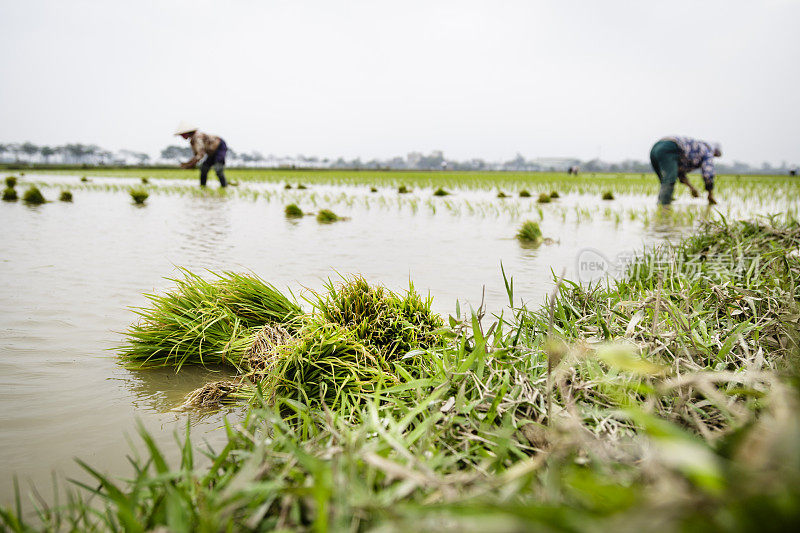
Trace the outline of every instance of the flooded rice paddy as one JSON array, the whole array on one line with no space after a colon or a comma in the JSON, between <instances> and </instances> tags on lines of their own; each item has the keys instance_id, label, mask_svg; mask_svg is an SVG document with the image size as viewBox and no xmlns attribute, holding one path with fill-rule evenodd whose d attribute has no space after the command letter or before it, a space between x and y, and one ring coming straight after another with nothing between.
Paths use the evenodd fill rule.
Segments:
<instances>
[{"instance_id":1,"label":"flooded rice paddy","mask_svg":"<svg viewBox=\"0 0 800 533\"><path fill-rule=\"evenodd\" d=\"M529 198L520 198L516 190L505 190L509 198L498 198L496 189L450 189L451 196L433 197L433 189L414 187L409 194L398 194L397 188L330 184L288 189L280 183L243 183L221 195L214 187L202 192L193 181L164 179L145 184L150 194L143 207L134 205L127 191L140 181L127 178L96 178L83 182L76 176L37 176L21 178L18 190L36 182L50 202L40 206L3 202L0 206L0 302L0 503L11 503L13 473L23 482L48 487L52 471L69 478L80 474L72 459L77 456L104 470L124 475L127 465L120 462L130 447L125 435L135 441L137 419L164 444L191 419L193 433L217 448L225 436L219 429L226 414L235 419L238 411L205 415L171 412L188 392L221 374L218 368L134 371L119 366L113 350L135 316L130 308L148 303L143 293L164 291L182 267L200 273L206 270L250 271L302 299L305 291L321 289L326 280L357 273L397 291L408 287L410 280L419 292L433 295L435 310L445 315L484 305L490 312L499 313L509 304L500 266L514 279L515 301L537 306L554 285L553 276L564 272L569 279L598 278L644 247L680 237L706 216L715 216L700 200L681 195L670 218L656 216L653 195L618 192L614 201L602 201L597 191L565 193L551 203L537 204L538 191ZM734 218L798 210L796 195L737 195L730 191L720 197L719 213ZM523 247L514 236L524 220L537 220L548 243L537 247ZM323 225L310 216L287 220L283 208L293 202L310 215L326 207L347 220ZM62 189L73 191L73 203L57 201Z\"/></svg>"}]
</instances>

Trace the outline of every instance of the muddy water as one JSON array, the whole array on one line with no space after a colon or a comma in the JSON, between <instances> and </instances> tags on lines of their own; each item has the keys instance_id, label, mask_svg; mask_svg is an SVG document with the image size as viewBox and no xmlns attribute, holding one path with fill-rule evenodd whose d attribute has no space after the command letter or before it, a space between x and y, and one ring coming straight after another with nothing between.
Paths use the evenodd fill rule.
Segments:
<instances>
[{"instance_id":1,"label":"muddy water","mask_svg":"<svg viewBox=\"0 0 800 533\"><path fill-rule=\"evenodd\" d=\"M217 448L224 438L221 414L203 418L171 411L188 391L225 374L218 369L185 369L178 375L171 371L129 371L117 364L113 349L134 317L130 307L147 304L143 294L171 286L165 277L180 275L176 268L251 271L278 286L300 294L307 289L320 289L327 278L354 272L394 289L404 289L411 279L419 292L433 294L436 310L444 314L453 313L458 299L463 310L479 305L483 296L489 310L499 311L508 303L499 264L514 278L516 298L536 305L552 287L552 271L577 277L576 261L587 247L610 258L679 235L688 228L671 226L644 229L639 222L562 221L545 213L541 230L556 242L536 248L522 248L513 237L521 221L515 214L474 216L402 209L372 209L356 204L336 206L336 213L350 217L348 221L320 226L312 216L291 222L283 217L284 202L153 193L144 207L134 207L126 193L76 190L74 204L54 202L35 208L12 202L0 206L0 503L9 503L12 497L11 475L43 487L45 495L52 471L69 478L80 474L72 459L77 456L102 469L119 475L127 472L124 456L130 448L125 436L135 439L137 419L167 448L175 430L182 432L189 415L193 433ZM562 200L579 205L596 199L573 197ZM652 198L631 198L628 204L651 203ZM58 187L44 190L51 199L57 196Z\"/></svg>"}]
</instances>

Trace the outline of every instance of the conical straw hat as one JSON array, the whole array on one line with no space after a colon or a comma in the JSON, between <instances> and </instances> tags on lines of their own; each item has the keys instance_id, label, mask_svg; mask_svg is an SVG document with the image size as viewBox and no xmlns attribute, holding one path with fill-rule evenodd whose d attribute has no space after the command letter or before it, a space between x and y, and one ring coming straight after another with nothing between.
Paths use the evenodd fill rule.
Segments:
<instances>
[{"instance_id":1,"label":"conical straw hat","mask_svg":"<svg viewBox=\"0 0 800 533\"><path fill-rule=\"evenodd\" d=\"M185 121L182 121L179 125L174 134L179 135L195 131L199 128Z\"/></svg>"}]
</instances>

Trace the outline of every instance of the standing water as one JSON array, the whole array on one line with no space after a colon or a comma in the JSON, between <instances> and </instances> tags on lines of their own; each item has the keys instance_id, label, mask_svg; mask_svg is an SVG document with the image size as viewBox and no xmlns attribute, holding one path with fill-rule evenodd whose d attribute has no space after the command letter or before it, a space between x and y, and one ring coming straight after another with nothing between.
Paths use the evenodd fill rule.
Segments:
<instances>
[{"instance_id":1,"label":"standing water","mask_svg":"<svg viewBox=\"0 0 800 533\"><path fill-rule=\"evenodd\" d=\"M538 211L533 203L505 204L488 192L468 192L446 199L398 200L393 191L359 201L364 192L351 187L317 187L317 195L291 197L308 213L328 206L348 221L320 225L312 216L288 220L282 211L289 198L259 195L257 187L224 196L213 194L152 193L144 206L134 206L125 190L113 190L114 180L107 180L109 190L74 190L74 202L27 206L20 202L0 204L0 302L0 504L9 504L13 497L11 477L17 474L23 486L34 482L46 497L52 471L63 477L83 477L73 459L77 457L108 473L126 474L125 456L136 437L137 419L168 452L175 432L182 433L189 417L193 434L217 449L224 440L223 416L238 417L240 409L203 416L172 411L188 392L211 380L226 377L226 369L194 368L135 371L121 367L113 349L123 341L123 332L136 318L131 308L148 305L144 293L163 291L173 285L166 277L180 277L179 266L201 274L206 270L250 271L281 289L302 297L304 291L321 289L326 280L356 273L396 291L406 289L411 280L418 292L434 296L434 309L445 315L454 313L459 300L462 312L483 302L490 311L499 312L509 303L500 268L514 278L515 300L537 306L553 286L553 275L583 276L578 260L583 257L613 258L680 235L692 225L646 225L626 212L652 206L652 197L619 198L615 208L624 215L601 216L596 196L568 195ZM543 235L553 241L535 248L522 247L514 236L523 220L540 220ZM77 178L51 178L40 183L48 199L57 199L58 186L77 183Z\"/></svg>"}]
</instances>

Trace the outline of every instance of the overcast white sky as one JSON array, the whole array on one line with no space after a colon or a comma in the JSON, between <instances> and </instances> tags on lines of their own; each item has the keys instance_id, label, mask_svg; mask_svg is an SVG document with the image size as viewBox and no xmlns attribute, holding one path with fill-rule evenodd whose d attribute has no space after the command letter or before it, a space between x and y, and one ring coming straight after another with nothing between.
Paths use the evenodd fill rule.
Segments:
<instances>
[{"instance_id":1,"label":"overcast white sky","mask_svg":"<svg viewBox=\"0 0 800 533\"><path fill-rule=\"evenodd\" d=\"M30 141L41 144L94 143L110 149L128 148L154 153L179 139L170 136L178 122L185 119L224 137L232 148L281 155L298 154L371 158L442 149L449 158L511 159L518 151L527 157L561 156L646 159L651 144L664 134L679 133L722 142L726 161L800 163L800 0L599 1L595 0L524 1L320 1L192 0L124 1L0 0L0 142Z\"/></svg>"}]
</instances>

